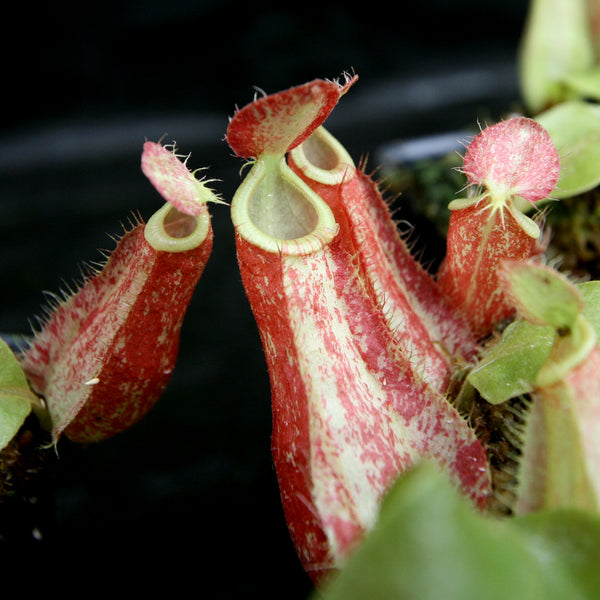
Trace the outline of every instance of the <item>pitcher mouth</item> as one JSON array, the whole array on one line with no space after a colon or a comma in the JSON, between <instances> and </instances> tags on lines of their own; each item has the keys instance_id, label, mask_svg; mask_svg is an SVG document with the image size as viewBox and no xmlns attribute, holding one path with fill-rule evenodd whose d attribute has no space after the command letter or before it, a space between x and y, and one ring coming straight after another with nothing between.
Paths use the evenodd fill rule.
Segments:
<instances>
[{"instance_id":1,"label":"pitcher mouth","mask_svg":"<svg viewBox=\"0 0 600 600\"><path fill-rule=\"evenodd\" d=\"M151 216L145 227L144 233L146 241L157 251L176 252L181 252L197 248L206 238L209 232L210 218L207 209L197 215L191 215L182 212L167 202Z\"/></svg>"},{"instance_id":2,"label":"pitcher mouth","mask_svg":"<svg viewBox=\"0 0 600 600\"><path fill-rule=\"evenodd\" d=\"M348 175L349 171L354 171L356 167L353 160L341 143L321 125L309 138L290 152L290 157L298 168L307 176L314 181L327 185L337 185L343 182Z\"/></svg>"},{"instance_id":3,"label":"pitcher mouth","mask_svg":"<svg viewBox=\"0 0 600 600\"><path fill-rule=\"evenodd\" d=\"M339 228L331 211L325 202L298 177L286 163L282 156L265 154L258 158L254 163L249 173L236 192L231 206L232 220L238 234L249 242L269 252L282 253L289 255L301 255L311 253L322 248L333 240Z\"/></svg>"}]
</instances>

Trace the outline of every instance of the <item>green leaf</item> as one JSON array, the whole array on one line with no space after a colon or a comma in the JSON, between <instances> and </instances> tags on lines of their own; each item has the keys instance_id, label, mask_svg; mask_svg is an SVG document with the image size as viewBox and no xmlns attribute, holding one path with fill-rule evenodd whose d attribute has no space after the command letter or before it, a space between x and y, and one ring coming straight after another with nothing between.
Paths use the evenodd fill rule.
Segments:
<instances>
[{"instance_id":1,"label":"green leaf","mask_svg":"<svg viewBox=\"0 0 600 600\"><path fill-rule=\"evenodd\" d=\"M571 331L584 306L584 300L579 290L568 278L552 268L533 263L514 261L504 261L499 274L505 286L519 313L530 322L541 326L550 325L564 333Z\"/></svg>"},{"instance_id":2,"label":"green leaf","mask_svg":"<svg viewBox=\"0 0 600 600\"><path fill-rule=\"evenodd\" d=\"M558 105L538 115L536 119L549 133L560 155L561 167L561 174L556 187L552 194L553 198L567 198L584 192L594 188L600 183L600 106L580 101L570 101Z\"/></svg>"},{"instance_id":3,"label":"green leaf","mask_svg":"<svg viewBox=\"0 0 600 600\"><path fill-rule=\"evenodd\" d=\"M566 370L571 369L571 362L579 363L579 356L587 353L593 338L585 334L590 327L582 327L586 321L596 333L595 339L600 341L600 281L590 281L575 285L559 273L543 267L524 264L512 265L512 273L518 275L512 279L513 293L520 297L519 308L530 319L551 324L545 326L536 325L524 320L514 321L504 331L501 338L488 348L482 358L469 373L467 380L489 403L498 404L518 396L531 393L539 383L538 376L545 364L555 372L560 371L556 362L561 356ZM560 352L550 353L557 341L556 329L569 328L573 336L560 339ZM549 360L552 355L552 365Z\"/></svg>"},{"instance_id":4,"label":"green leaf","mask_svg":"<svg viewBox=\"0 0 600 600\"><path fill-rule=\"evenodd\" d=\"M472 370L468 376L468 380L489 403L498 404L518 396L529 393L533 390L537 374L547 359L556 335L552 327L542 327L531 324L525 321L516 321L506 328L501 339L488 351L484 357Z\"/></svg>"},{"instance_id":5,"label":"green leaf","mask_svg":"<svg viewBox=\"0 0 600 600\"><path fill-rule=\"evenodd\" d=\"M440 600L475 600L540 599L543 588L535 561L523 548L514 532L499 522L478 516L430 464L417 467L400 479L385 500L378 524L351 558L339 577L324 594L324 600Z\"/></svg>"},{"instance_id":6,"label":"green leaf","mask_svg":"<svg viewBox=\"0 0 600 600\"><path fill-rule=\"evenodd\" d=\"M0 338L0 451L13 439L32 409L32 403L38 399L30 390L25 376L15 356L7 344Z\"/></svg>"},{"instance_id":7,"label":"green leaf","mask_svg":"<svg viewBox=\"0 0 600 600\"><path fill-rule=\"evenodd\" d=\"M597 598L600 588L600 522L600 517L583 511L567 509L559 509L551 511L543 511L516 518L510 523L516 529L542 568L545 580L559 594L562 588L563 598L578 599Z\"/></svg>"},{"instance_id":8,"label":"green leaf","mask_svg":"<svg viewBox=\"0 0 600 600\"><path fill-rule=\"evenodd\" d=\"M528 337L514 339L514 330L507 333L497 349L493 347L481 362L484 369L475 368L468 381L491 402L496 403L508 399L513 392L528 393L536 387L550 385L563 377L586 358L597 343L596 333L583 315L585 300L579 288L564 275L554 269L531 262L507 261L502 262L498 275L518 313L531 324L541 327L552 327L557 333L548 352L539 348L538 343L543 343L542 333L530 328ZM527 344L531 344L532 356L526 356ZM513 352L518 355L523 364L519 364ZM497 366L493 360L498 358L502 359ZM534 369L538 369L534 378Z\"/></svg>"},{"instance_id":9,"label":"green leaf","mask_svg":"<svg viewBox=\"0 0 600 600\"><path fill-rule=\"evenodd\" d=\"M394 486L383 502L379 521L336 578L332 580L319 597L325 600L456 600L565 600L590 600L597 597L598 583L597 568L600 544L600 524L597 517L581 513L558 511L535 517L501 520L486 516L474 511L435 466L422 464L403 476Z\"/></svg>"}]
</instances>

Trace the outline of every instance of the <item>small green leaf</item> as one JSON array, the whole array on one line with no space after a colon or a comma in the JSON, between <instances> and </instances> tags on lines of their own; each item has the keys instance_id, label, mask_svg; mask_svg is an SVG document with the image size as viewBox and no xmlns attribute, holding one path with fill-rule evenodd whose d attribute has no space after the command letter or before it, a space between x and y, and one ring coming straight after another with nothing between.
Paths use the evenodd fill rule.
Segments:
<instances>
[{"instance_id":1,"label":"small green leaf","mask_svg":"<svg viewBox=\"0 0 600 600\"><path fill-rule=\"evenodd\" d=\"M474 511L436 468L429 464L421 464L401 478L393 487L383 502L378 523L350 559L338 577L332 580L320 596L324 600L456 600L535 600L590 600L597 597L600 542L600 523L597 517L582 513L559 511L545 513L540 516L506 520L499 520Z\"/></svg>"},{"instance_id":2,"label":"small green leaf","mask_svg":"<svg viewBox=\"0 0 600 600\"><path fill-rule=\"evenodd\" d=\"M584 361L596 344L597 338L594 330L583 315L585 301L578 287L565 276L554 269L531 262L504 261L498 273L515 307L522 317L534 325L551 326L555 329L557 335L546 361L538 373L536 380L536 387L549 385L563 378L573 369Z\"/></svg>"},{"instance_id":3,"label":"small green leaf","mask_svg":"<svg viewBox=\"0 0 600 600\"><path fill-rule=\"evenodd\" d=\"M31 411L33 402L38 399L30 390L25 376L15 356L7 344L0 338L0 451L4 448L13 438L20 428Z\"/></svg>"},{"instance_id":4,"label":"small green leaf","mask_svg":"<svg viewBox=\"0 0 600 600\"><path fill-rule=\"evenodd\" d=\"M518 320L510 324L504 331L501 338L488 348L481 360L473 368L466 379L489 403L498 404L520 395L531 393L540 383L544 383L549 373L560 374L568 371L581 361L589 352L593 343L600 339L600 281L590 281L575 285L557 272L538 266L517 265L520 275L514 279L515 286L514 291L526 299L529 305L521 307L529 318L553 323L549 325L536 325L524 320ZM556 330L562 331L563 337L557 340ZM542 381L538 376L543 372ZM569 330L571 336L564 335Z\"/></svg>"},{"instance_id":5,"label":"small green leaf","mask_svg":"<svg viewBox=\"0 0 600 600\"><path fill-rule=\"evenodd\" d=\"M542 327L531 324L525 321L516 321L506 328L501 339L487 352L482 360L473 368L468 377L469 383L474 386L487 401L493 404L498 404L518 396L529 393L533 390L538 372L547 359L555 337L555 333L553 327Z\"/></svg>"},{"instance_id":6,"label":"small green leaf","mask_svg":"<svg viewBox=\"0 0 600 600\"><path fill-rule=\"evenodd\" d=\"M594 188L600 183L600 106L580 101L568 101L560 104L538 115L536 119L549 133L559 153L561 165L561 174L556 187L552 194L553 198L567 198L584 192Z\"/></svg>"},{"instance_id":7,"label":"small green leaf","mask_svg":"<svg viewBox=\"0 0 600 600\"><path fill-rule=\"evenodd\" d=\"M563 275L554 269L529 262L505 261L502 266L499 275L503 281L519 313L530 322L541 326L550 325L559 331L570 332L583 308L584 300L577 287L573 284Z\"/></svg>"},{"instance_id":8,"label":"small green leaf","mask_svg":"<svg viewBox=\"0 0 600 600\"><path fill-rule=\"evenodd\" d=\"M556 270L533 263L507 260L503 262L498 274L504 284L511 299L524 320L518 320L505 329L500 340L490 347L480 361L468 374L468 381L489 403L498 404L520 395L531 393L540 384L539 373L545 369L545 373L562 373L571 368L587 355L595 341L595 336L581 314L585 306L585 299L579 288ZM557 336L561 343L557 345Z\"/></svg>"},{"instance_id":9,"label":"small green leaf","mask_svg":"<svg viewBox=\"0 0 600 600\"><path fill-rule=\"evenodd\" d=\"M537 387L545 387L551 385L567 377L569 373L584 362L589 356L597 344L598 339L594 329L582 314L578 316L569 331L569 335L558 335L552 348L548 359L538 374Z\"/></svg>"}]
</instances>

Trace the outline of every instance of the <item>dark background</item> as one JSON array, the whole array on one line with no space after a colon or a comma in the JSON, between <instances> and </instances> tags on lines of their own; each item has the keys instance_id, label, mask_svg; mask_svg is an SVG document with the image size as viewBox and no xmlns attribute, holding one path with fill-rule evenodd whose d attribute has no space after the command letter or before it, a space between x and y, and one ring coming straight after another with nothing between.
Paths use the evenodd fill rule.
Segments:
<instances>
[{"instance_id":1,"label":"dark background","mask_svg":"<svg viewBox=\"0 0 600 600\"><path fill-rule=\"evenodd\" d=\"M79 278L79 262L99 259L97 249L114 247L107 234L118 234L132 210L148 218L163 202L139 170L143 140L176 140L181 152L191 152L190 167L210 166L209 175L223 180L217 187L229 201L240 181L240 164L223 140L230 114L253 99L255 85L268 94L318 77L335 78L352 69L361 77L326 124L356 159L368 153L373 169L397 143L421 135L458 130L510 109L519 98L515 57L527 7L527 0L404 0L386 7L381 3L322 2L297 4L264 2L167 0L107 2L72 5L60 1L41 5L17 4L4 22L2 42L3 120L0 132L0 333L28 334L28 320L40 311L43 290L57 291L62 282ZM61 440L47 487L41 491L36 513L43 540L35 542L26 530L0 545L2 555L33 552L69 586L74 576L88 578L89 588L121 586L118 574L128 572L137 592L167 582L172 592L198 594L216 588L216 597L306 598L311 588L291 545L282 513L269 449L270 417L268 378L255 326L241 286L227 206L212 207L215 247L186 319L178 364L170 387L152 413L131 430L95 446L80 448Z\"/></svg>"}]
</instances>

